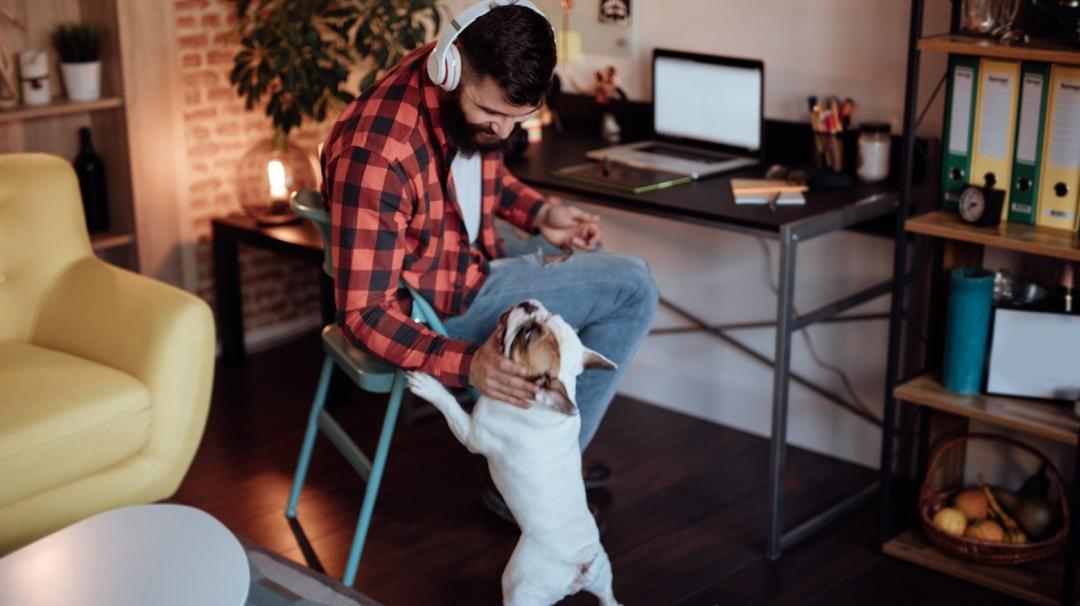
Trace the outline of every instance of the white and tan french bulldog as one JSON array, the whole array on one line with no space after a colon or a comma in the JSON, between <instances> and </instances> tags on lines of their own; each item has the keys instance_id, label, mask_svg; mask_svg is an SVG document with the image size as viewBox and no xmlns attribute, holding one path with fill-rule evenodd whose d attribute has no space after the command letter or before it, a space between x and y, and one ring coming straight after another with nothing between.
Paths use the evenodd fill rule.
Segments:
<instances>
[{"instance_id":1,"label":"white and tan french bulldog","mask_svg":"<svg viewBox=\"0 0 1080 606\"><path fill-rule=\"evenodd\" d=\"M530 408L521 408L481 396L470 416L445 387L428 374L412 372L408 378L411 391L435 405L444 415L452 432L470 451L486 456L493 480L523 532L502 576L503 604L510 606L547 606L583 589L597 596L603 606L619 606L613 595L611 566L586 500L579 440L580 418L575 401L577 376L587 368L615 369L614 363L584 346L573 328L533 299L511 308L499 321L503 354L528 368L529 377L542 386Z\"/></svg>"}]
</instances>

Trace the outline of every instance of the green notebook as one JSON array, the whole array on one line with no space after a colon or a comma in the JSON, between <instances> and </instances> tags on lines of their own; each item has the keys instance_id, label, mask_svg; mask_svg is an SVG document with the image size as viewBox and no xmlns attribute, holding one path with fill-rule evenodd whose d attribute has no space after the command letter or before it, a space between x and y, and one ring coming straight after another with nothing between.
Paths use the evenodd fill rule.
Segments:
<instances>
[{"instance_id":1,"label":"green notebook","mask_svg":"<svg viewBox=\"0 0 1080 606\"><path fill-rule=\"evenodd\" d=\"M613 162L607 163L606 170L603 162L588 162L552 171L555 177L579 182L585 184L638 194L692 182L692 176L651 169L640 168Z\"/></svg>"}]
</instances>

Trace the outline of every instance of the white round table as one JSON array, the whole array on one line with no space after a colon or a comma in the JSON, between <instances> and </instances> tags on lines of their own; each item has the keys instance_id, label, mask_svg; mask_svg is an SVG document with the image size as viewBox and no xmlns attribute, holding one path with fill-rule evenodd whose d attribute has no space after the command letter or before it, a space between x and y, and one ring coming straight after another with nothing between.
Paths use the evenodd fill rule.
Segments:
<instances>
[{"instance_id":1,"label":"white round table","mask_svg":"<svg viewBox=\"0 0 1080 606\"><path fill-rule=\"evenodd\" d=\"M123 508L102 513L51 534L0 559L0 604L26 606L67 606L77 604L84 606L244 606L249 589L250 572L246 553L231 532L209 514L190 507L165 504L155 504Z\"/></svg>"}]
</instances>

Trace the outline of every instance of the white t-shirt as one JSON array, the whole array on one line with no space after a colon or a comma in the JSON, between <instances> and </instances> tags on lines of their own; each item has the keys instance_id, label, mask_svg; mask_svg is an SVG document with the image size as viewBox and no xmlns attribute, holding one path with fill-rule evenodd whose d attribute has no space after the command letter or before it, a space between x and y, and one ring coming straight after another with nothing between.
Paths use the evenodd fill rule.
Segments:
<instances>
[{"instance_id":1,"label":"white t-shirt","mask_svg":"<svg viewBox=\"0 0 1080 606\"><path fill-rule=\"evenodd\" d=\"M469 157L465 157L462 153L457 153L452 161L451 170L457 195L457 200L471 244L475 242L479 235L481 216L482 158L480 153L475 153Z\"/></svg>"}]
</instances>

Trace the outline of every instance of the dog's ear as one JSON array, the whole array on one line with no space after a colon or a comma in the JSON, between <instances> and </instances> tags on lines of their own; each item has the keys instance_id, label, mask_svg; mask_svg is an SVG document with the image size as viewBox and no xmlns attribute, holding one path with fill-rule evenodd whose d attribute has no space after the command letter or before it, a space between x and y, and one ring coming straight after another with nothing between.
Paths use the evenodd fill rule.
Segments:
<instances>
[{"instance_id":1,"label":"dog's ear","mask_svg":"<svg viewBox=\"0 0 1080 606\"><path fill-rule=\"evenodd\" d=\"M557 378L553 377L548 374L544 374L538 382L540 389L536 396L537 402L551 407L558 411L570 416L578 414L577 406L570 398L564 384Z\"/></svg>"},{"instance_id":2,"label":"dog's ear","mask_svg":"<svg viewBox=\"0 0 1080 606\"><path fill-rule=\"evenodd\" d=\"M583 362L583 368L590 369L617 370L617 365L609 359L601 354L592 350L586 348L585 350Z\"/></svg>"}]
</instances>

